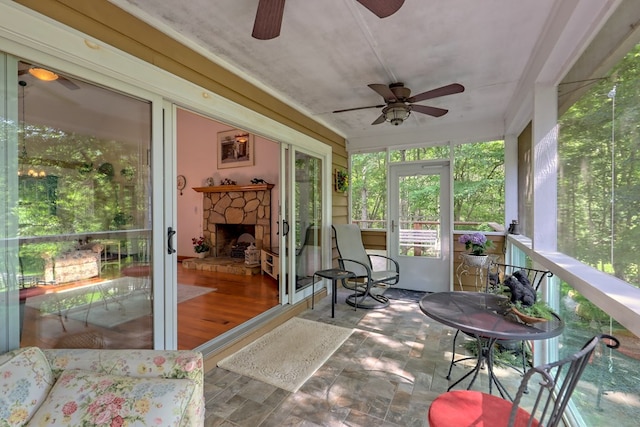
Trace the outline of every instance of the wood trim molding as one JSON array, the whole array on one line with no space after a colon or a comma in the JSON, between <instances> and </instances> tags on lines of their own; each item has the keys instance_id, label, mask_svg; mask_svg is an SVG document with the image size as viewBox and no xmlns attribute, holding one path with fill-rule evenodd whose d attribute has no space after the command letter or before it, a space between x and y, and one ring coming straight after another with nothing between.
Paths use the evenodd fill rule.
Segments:
<instances>
[{"instance_id":1,"label":"wood trim molding","mask_svg":"<svg viewBox=\"0 0 640 427\"><path fill-rule=\"evenodd\" d=\"M199 192L213 193L232 192L237 192L258 191L269 190L273 188L275 184L255 184L251 185L223 185L219 186L199 187L193 187L193 190Z\"/></svg>"}]
</instances>

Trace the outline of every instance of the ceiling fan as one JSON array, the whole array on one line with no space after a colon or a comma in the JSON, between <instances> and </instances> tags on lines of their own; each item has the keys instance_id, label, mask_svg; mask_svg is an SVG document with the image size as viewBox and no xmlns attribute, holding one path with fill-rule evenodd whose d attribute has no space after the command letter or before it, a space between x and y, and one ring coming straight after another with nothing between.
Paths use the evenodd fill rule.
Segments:
<instances>
[{"instance_id":1,"label":"ceiling fan","mask_svg":"<svg viewBox=\"0 0 640 427\"><path fill-rule=\"evenodd\" d=\"M76 90L80 88L77 84L70 80L54 72L42 67L30 65L27 67L29 68L19 69L18 73L19 77L21 75L29 74L40 80L45 81L55 81L63 85L68 89L72 90Z\"/></svg>"},{"instance_id":2,"label":"ceiling fan","mask_svg":"<svg viewBox=\"0 0 640 427\"><path fill-rule=\"evenodd\" d=\"M253 29L252 36L257 39L264 40L272 39L279 36L282 22L285 0L259 0L258 7ZM384 18L393 14L403 5L404 0L356 0L370 11L380 18Z\"/></svg>"},{"instance_id":3,"label":"ceiling fan","mask_svg":"<svg viewBox=\"0 0 640 427\"><path fill-rule=\"evenodd\" d=\"M376 125L387 121L396 126L402 124L405 119L407 119L412 111L418 112L436 117L440 117L446 114L448 110L440 108L414 104L421 101L463 92L466 89L460 84L456 83L447 85L412 96L409 88L405 87L403 83L398 82L389 85L379 84L368 84L369 87L383 97L385 104L370 106L345 109L333 111L333 113L338 113L363 109L374 108L383 108L382 113L371 125Z\"/></svg>"}]
</instances>

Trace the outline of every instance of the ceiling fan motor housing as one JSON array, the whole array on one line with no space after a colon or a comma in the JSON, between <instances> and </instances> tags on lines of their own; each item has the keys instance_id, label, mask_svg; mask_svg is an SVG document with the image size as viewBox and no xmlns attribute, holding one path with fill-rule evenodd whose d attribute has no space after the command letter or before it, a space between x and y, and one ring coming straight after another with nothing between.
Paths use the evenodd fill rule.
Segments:
<instances>
[{"instance_id":1,"label":"ceiling fan motor housing","mask_svg":"<svg viewBox=\"0 0 640 427\"><path fill-rule=\"evenodd\" d=\"M405 101L410 97L411 91L410 89L405 87L404 84L399 82L400 83L394 83L389 85L389 88L396 98L396 100L402 101L404 102Z\"/></svg>"}]
</instances>

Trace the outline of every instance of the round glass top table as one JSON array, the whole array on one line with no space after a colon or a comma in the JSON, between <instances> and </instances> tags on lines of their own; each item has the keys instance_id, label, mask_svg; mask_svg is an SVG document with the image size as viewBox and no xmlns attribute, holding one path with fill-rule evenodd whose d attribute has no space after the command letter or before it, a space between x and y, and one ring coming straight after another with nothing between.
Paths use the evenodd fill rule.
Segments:
<instances>
[{"instance_id":1,"label":"round glass top table","mask_svg":"<svg viewBox=\"0 0 640 427\"><path fill-rule=\"evenodd\" d=\"M553 319L533 324L522 323L507 314L509 310L506 296L480 292L458 292L441 292L429 294L422 298L419 304L421 311L431 318L443 324L457 329L475 337L478 341L479 350L477 363L474 369L452 384L449 389L454 387L470 375L475 374L467 388L471 388L479 370L486 359L490 379L489 384L490 393L494 383L502 395L510 397L493 373L493 361L492 350L496 340L511 340L516 341L541 340L555 337L561 334L564 328L564 323L560 317L555 314Z\"/></svg>"}]
</instances>

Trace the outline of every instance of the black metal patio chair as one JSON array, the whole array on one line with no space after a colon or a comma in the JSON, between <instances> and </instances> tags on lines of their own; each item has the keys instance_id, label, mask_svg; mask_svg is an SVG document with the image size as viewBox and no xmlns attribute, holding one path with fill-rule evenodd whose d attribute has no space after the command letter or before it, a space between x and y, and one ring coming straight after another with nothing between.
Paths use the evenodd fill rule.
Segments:
<instances>
[{"instance_id":1,"label":"black metal patio chair","mask_svg":"<svg viewBox=\"0 0 640 427\"><path fill-rule=\"evenodd\" d=\"M437 397L429 407L428 418L430 427L465 427L480 426L535 427L539 426L556 427L562 420L563 414L586 366L600 340L606 340L608 348L619 348L619 340L612 336L603 334L592 338L577 352L559 361L534 367L527 371L522 380L513 402L503 398L474 390L459 390L447 392Z\"/></svg>"}]
</instances>

